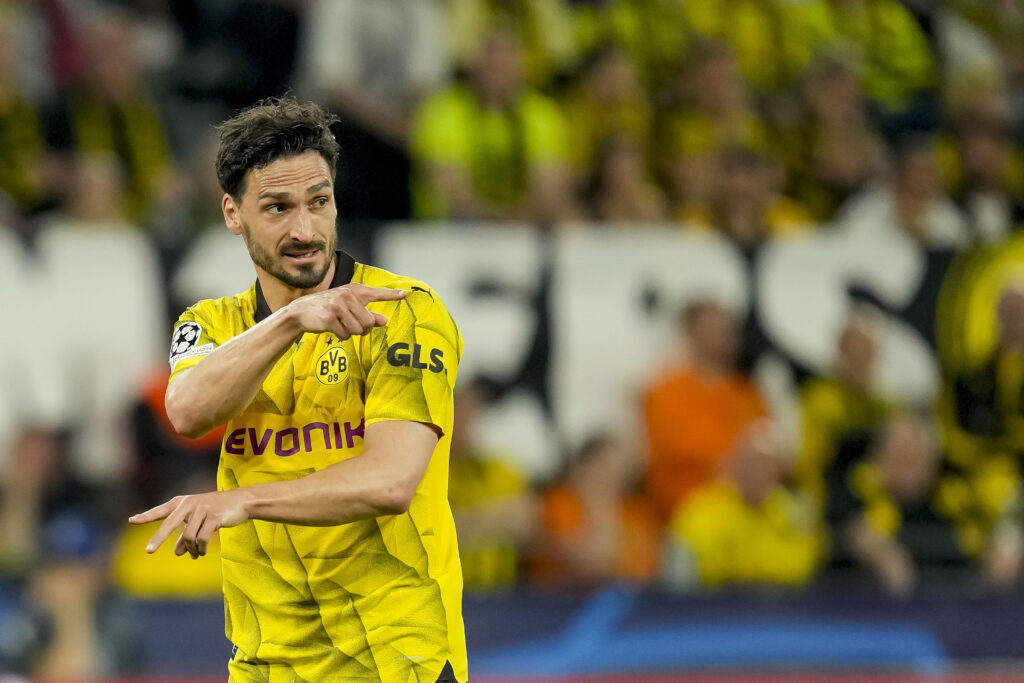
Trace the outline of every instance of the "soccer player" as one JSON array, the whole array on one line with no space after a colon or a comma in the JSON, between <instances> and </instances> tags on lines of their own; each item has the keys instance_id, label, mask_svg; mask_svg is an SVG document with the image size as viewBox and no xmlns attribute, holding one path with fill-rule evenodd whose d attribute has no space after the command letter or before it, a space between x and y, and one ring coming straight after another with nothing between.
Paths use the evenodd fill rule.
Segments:
<instances>
[{"instance_id":1,"label":"soccer player","mask_svg":"<svg viewBox=\"0 0 1024 683\"><path fill-rule=\"evenodd\" d=\"M462 578L447 490L449 447L453 417L452 394L463 341L438 295L423 283L357 262L336 248L334 177L339 149L328 128L334 119L317 105L282 98L263 102L223 123L216 167L224 194L221 205L228 229L243 237L258 274L255 284L240 295L198 302L182 314L173 334L166 408L176 431L194 437L226 422L216 492L176 497L130 519L134 523L164 520L146 548L151 553L181 527L174 553L202 556L213 533L220 532L227 635L235 647L229 666L230 682L466 681L468 676L461 606Z\"/></svg>"}]
</instances>

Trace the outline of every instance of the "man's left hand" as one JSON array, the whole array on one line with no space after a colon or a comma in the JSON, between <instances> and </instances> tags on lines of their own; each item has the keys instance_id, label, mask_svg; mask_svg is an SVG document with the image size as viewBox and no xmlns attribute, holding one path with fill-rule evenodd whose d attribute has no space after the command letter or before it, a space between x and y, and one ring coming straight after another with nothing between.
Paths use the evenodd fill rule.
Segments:
<instances>
[{"instance_id":1,"label":"man's left hand","mask_svg":"<svg viewBox=\"0 0 1024 683\"><path fill-rule=\"evenodd\" d=\"M164 520L146 547L147 553L153 553L179 525L185 525L174 547L175 554L180 556L187 552L195 559L205 554L209 540L219 528L236 526L249 519L247 505L249 496L245 488L192 495L177 496L158 506L129 518L131 524L142 524L160 519Z\"/></svg>"}]
</instances>

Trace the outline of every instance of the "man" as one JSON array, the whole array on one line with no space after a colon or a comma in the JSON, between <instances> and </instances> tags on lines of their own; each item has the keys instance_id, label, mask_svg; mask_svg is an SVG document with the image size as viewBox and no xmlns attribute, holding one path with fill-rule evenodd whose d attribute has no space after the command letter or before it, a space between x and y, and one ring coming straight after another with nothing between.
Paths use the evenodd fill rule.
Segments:
<instances>
[{"instance_id":1,"label":"man","mask_svg":"<svg viewBox=\"0 0 1024 683\"><path fill-rule=\"evenodd\" d=\"M228 638L236 645L229 667L231 681L467 681L467 666L461 604L462 581L452 517L447 501L448 456L453 416L452 392L463 341L438 296L425 284L356 262L335 248L334 171L339 149L328 129L335 119L317 105L284 99L266 101L223 123L216 170L223 190L222 209L228 229L244 238L258 275L253 287L237 296L199 302L181 315L172 340L172 372L165 399L168 417L178 432L195 437L227 422L216 492L177 497L130 519L134 524L164 519L146 549L151 553L181 526L175 553L202 556L213 533L220 530Z\"/></svg>"}]
</instances>

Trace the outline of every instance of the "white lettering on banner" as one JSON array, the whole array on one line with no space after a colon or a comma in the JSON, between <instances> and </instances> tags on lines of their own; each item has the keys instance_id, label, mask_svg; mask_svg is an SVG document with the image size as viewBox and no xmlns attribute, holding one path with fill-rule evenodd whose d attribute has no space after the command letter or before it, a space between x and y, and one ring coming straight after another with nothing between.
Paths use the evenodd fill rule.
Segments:
<instances>
[{"instance_id":1,"label":"white lettering on banner","mask_svg":"<svg viewBox=\"0 0 1024 683\"><path fill-rule=\"evenodd\" d=\"M465 386L472 378L485 377L511 383L523 368L538 333L540 297L544 266L544 244L538 232L525 225L495 224L440 226L418 224L407 227L399 225L382 230L374 248L382 267L425 281L439 294L458 325L466 346L459 365L459 386ZM485 448L506 454L515 443L511 456L519 458L528 471L543 476L559 465L559 441L551 436L551 427L535 392L511 391L496 409L481 415L481 436Z\"/></svg>"},{"instance_id":2,"label":"white lettering on banner","mask_svg":"<svg viewBox=\"0 0 1024 683\"><path fill-rule=\"evenodd\" d=\"M682 305L700 298L713 298L743 317L748 310L748 281L745 266L738 252L728 242L712 232L683 236L677 228L653 228L577 233L558 239L554 292L554 318L557 322L553 374L558 425L571 443L578 443L596 430L609 429L634 430L635 405L644 384L663 363L680 354L681 344L676 325L676 313Z\"/></svg>"},{"instance_id":3,"label":"white lettering on banner","mask_svg":"<svg viewBox=\"0 0 1024 683\"><path fill-rule=\"evenodd\" d=\"M758 279L760 315L769 339L794 360L815 371L828 372L834 361L837 339L850 309L849 289L853 286L868 291L892 309L899 310L907 306L920 290L925 266L924 252L904 240L853 241L826 234L812 234L798 239L778 241L768 246L759 264ZM910 324L892 315L886 315L880 341L876 377L879 388L891 396L905 401L930 402L938 390L938 362L929 344Z\"/></svg>"},{"instance_id":4,"label":"white lettering on banner","mask_svg":"<svg viewBox=\"0 0 1024 683\"><path fill-rule=\"evenodd\" d=\"M601 227L555 235L548 251L538 232L518 226L451 226L438 229L418 226L387 229L376 246L382 267L428 281L441 295L463 333L467 348L460 368L460 383L482 374L515 384L540 331L550 335L549 377L554 415L560 436L573 444L598 428L632 429L639 412L639 392L657 368L681 349L674 316L683 303L706 297L716 298L744 317L753 304L770 347L812 371L827 371L833 359L837 337L848 311L850 287L860 288L894 311L901 311L919 295L925 270L924 254L905 240L852 243L823 232L769 244L752 266L734 246L714 233L687 233L674 226L633 227L617 231ZM556 438L551 435L535 390L512 390L485 420L483 441L521 459L532 474L545 477L559 466ZM898 398L926 401L937 392L937 362L928 339L897 315L887 314L879 358L879 381ZM537 296L546 266L554 268L549 300ZM757 292L756 302L747 301L752 290ZM550 330L540 324L544 318L551 320ZM772 367L789 367L777 358Z\"/></svg>"}]
</instances>

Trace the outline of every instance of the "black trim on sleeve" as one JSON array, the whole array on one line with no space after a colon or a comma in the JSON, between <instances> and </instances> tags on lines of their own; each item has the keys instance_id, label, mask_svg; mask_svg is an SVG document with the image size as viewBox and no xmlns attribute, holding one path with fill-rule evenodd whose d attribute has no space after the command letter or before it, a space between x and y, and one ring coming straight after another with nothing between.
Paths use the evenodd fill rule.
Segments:
<instances>
[{"instance_id":1,"label":"black trim on sleeve","mask_svg":"<svg viewBox=\"0 0 1024 683\"><path fill-rule=\"evenodd\" d=\"M356 262L351 256L340 250L336 250L337 261L334 275L330 287L336 287L351 283L354 274ZM263 293L258 279L255 285L255 303L254 319L257 324L271 315L271 311Z\"/></svg>"}]
</instances>

